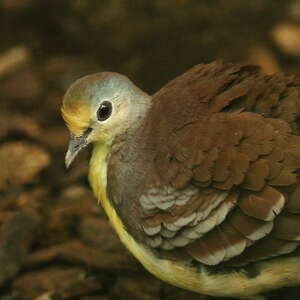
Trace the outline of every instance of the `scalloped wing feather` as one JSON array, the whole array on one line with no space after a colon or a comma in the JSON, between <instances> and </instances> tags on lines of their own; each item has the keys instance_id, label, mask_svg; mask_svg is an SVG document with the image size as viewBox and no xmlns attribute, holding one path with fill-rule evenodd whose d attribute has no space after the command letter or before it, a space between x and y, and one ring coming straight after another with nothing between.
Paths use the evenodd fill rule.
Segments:
<instances>
[{"instance_id":1,"label":"scalloped wing feather","mask_svg":"<svg viewBox=\"0 0 300 300\"><path fill-rule=\"evenodd\" d=\"M300 190L297 176L300 165L300 141L296 120L299 115L300 101L299 83L292 78L281 75L268 76L261 73L258 68L246 66L238 66L217 62L212 64L198 66L171 82L154 96L152 110L146 123L146 127L152 134L150 143L151 149L158 149L154 157L155 181L148 183L150 187L139 199L143 214L143 235L147 244L163 255L171 256L179 253L208 265L242 265L254 261L292 252L298 247L300 232L295 228L300 228ZM160 118L160 111L168 111L166 118ZM289 108L297 109L292 115L288 113Z\"/></svg>"}]
</instances>

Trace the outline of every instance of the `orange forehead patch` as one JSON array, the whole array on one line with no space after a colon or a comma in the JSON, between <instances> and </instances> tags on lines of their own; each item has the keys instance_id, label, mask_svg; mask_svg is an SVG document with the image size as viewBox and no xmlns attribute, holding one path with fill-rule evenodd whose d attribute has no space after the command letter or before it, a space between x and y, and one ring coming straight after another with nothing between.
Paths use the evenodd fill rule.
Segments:
<instances>
[{"instance_id":1,"label":"orange forehead patch","mask_svg":"<svg viewBox=\"0 0 300 300\"><path fill-rule=\"evenodd\" d=\"M65 121L68 128L73 135L78 136L82 135L85 130L89 127L90 121L90 107L83 101L75 100L77 101L72 101L64 100L63 105L61 110L62 112L62 116Z\"/></svg>"}]
</instances>

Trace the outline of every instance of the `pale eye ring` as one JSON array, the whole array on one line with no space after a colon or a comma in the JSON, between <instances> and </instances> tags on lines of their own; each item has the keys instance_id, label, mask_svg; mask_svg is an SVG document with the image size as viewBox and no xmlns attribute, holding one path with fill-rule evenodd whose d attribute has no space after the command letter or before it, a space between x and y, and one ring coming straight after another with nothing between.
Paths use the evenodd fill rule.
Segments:
<instances>
[{"instance_id":1,"label":"pale eye ring","mask_svg":"<svg viewBox=\"0 0 300 300\"><path fill-rule=\"evenodd\" d=\"M112 106L111 102L107 101L103 101L98 109L97 113L97 117L98 121L104 121L108 119L111 116L112 112Z\"/></svg>"}]
</instances>

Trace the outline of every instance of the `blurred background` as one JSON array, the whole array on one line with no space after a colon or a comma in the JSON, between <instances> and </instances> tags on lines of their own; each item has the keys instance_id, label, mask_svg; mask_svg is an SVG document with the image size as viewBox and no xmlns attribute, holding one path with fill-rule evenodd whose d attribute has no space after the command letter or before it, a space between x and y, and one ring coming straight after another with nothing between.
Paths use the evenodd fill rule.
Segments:
<instances>
[{"instance_id":1,"label":"blurred background","mask_svg":"<svg viewBox=\"0 0 300 300\"><path fill-rule=\"evenodd\" d=\"M0 0L0 300L29 299L78 299L82 300L137 299L181 300L186 299L212 299L169 286L149 275L122 246L93 197L86 180L88 151L83 152L70 170L66 171L64 165L64 155L69 137L60 115L61 99L69 84L79 77L93 72L106 71L115 71L125 74L147 92L153 93L170 80L195 64L221 59L233 62L258 64L269 74L280 71L300 75L300 0L253 0L249 1L231 0L81 0L50 1L28 0ZM271 293L270 299L300 299L300 288L288 288Z\"/></svg>"}]
</instances>

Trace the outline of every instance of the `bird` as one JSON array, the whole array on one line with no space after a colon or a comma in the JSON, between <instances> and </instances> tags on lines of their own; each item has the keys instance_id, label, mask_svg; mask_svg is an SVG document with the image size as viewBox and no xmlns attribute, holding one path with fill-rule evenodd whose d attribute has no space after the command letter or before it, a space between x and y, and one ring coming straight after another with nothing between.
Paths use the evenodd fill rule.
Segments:
<instances>
[{"instance_id":1,"label":"bird","mask_svg":"<svg viewBox=\"0 0 300 300\"><path fill-rule=\"evenodd\" d=\"M62 102L62 114L71 136L65 159L67 168L80 151L89 144L93 144L88 177L91 186L121 241L149 272L167 283L198 293L218 297L231 297L243 299L263 299L263 295L272 290L300 284L300 127L300 80L296 76L279 73L267 75L257 66L245 64L235 64L219 60L209 63L196 65L168 83L152 96L144 92L125 76L114 72L102 72L85 76L77 80L67 89Z\"/></svg>"}]
</instances>

